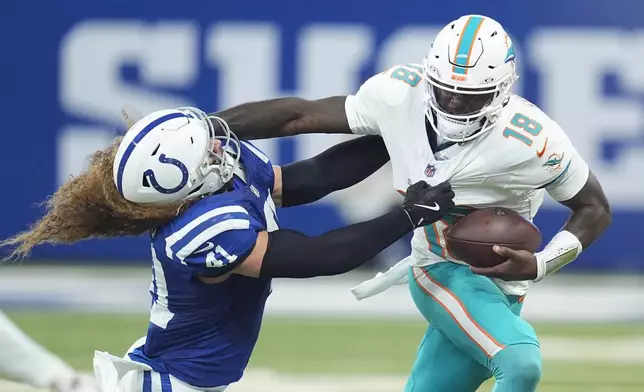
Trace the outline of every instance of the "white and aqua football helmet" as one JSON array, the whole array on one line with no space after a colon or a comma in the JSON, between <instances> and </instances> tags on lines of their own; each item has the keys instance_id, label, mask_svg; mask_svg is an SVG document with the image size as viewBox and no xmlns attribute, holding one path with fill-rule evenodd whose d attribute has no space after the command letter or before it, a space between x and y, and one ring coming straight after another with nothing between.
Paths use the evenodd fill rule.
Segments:
<instances>
[{"instance_id":1,"label":"white and aqua football helmet","mask_svg":"<svg viewBox=\"0 0 644 392\"><path fill-rule=\"evenodd\" d=\"M239 166L240 148L238 139L230 130L226 122L222 118L208 116L199 109L186 107L169 110L156 111L135 122L126 133L117 150L113 170L114 181L118 191L127 200L137 203L169 203L191 198L218 191L232 179ZM221 147L215 150L216 140L221 141ZM215 122L219 125L216 130L222 134L215 134Z\"/></svg>"},{"instance_id":2,"label":"white and aqua football helmet","mask_svg":"<svg viewBox=\"0 0 644 392\"><path fill-rule=\"evenodd\" d=\"M511 39L499 23L488 17L477 15L466 15L450 23L438 33L423 63L425 82L425 104L427 118L434 130L445 140L453 142L462 142L474 139L492 129L505 103L508 99L511 87L518 77L515 65L515 51Z\"/></svg>"}]
</instances>

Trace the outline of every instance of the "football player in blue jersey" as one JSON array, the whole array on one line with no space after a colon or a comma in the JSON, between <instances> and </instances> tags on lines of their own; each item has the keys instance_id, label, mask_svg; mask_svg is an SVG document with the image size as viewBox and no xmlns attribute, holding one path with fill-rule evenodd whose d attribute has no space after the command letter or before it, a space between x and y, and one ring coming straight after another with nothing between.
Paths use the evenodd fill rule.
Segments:
<instances>
[{"instance_id":1,"label":"football player in blue jersey","mask_svg":"<svg viewBox=\"0 0 644 392\"><path fill-rule=\"evenodd\" d=\"M310 203L330 193L356 184L384 165L390 159L381 138L365 136L342 143L310 159L279 167L272 166L268 157L250 143L239 141L222 118L209 116L194 107L153 112L134 123L125 135L108 148L95 153L86 172L66 183L48 200L46 215L27 231L2 243L15 246L12 256L23 257L39 243L71 243L91 237L111 237L149 233L153 265L150 291L152 302L148 334L132 346L123 359L98 351L94 359L95 374L104 391L151 392L221 391L241 378L258 336L266 300L271 290L271 279L277 277L300 278L341 274L357 267L412 230L439 220L453 205L454 194L448 182L431 187L425 181L410 185L400 208L372 220L331 231L317 237L279 228L274 208Z\"/></svg>"}]
</instances>

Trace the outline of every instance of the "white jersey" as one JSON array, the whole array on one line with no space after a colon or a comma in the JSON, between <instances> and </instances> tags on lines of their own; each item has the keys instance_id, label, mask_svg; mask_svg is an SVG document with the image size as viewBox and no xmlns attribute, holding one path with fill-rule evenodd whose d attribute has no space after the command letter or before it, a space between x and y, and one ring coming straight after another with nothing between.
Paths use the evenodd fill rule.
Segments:
<instances>
[{"instance_id":1,"label":"white jersey","mask_svg":"<svg viewBox=\"0 0 644 392\"><path fill-rule=\"evenodd\" d=\"M533 104L518 96L512 95L492 130L471 141L442 148L432 151L428 138L423 100L424 92L421 67L417 65L401 65L374 76L364 83L356 94L348 97L345 106L349 125L354 133L379 135L383 137L391 158L394 188L402 193L410 184L423 180L434 185L448 179L456 195L454 200L457 206L454 212L433 225L416 229L412 241L413 265L422 266L445 261L460 263L446 248L444 231L460 217L475 209L494 206L508 208L516 211L529 220L533 219L542 203L546 191L557 201L567 201L579 192L588 179L589 169L559 125ZM506 294L525 295L529 282L508 282L494 280Z\"/></svg>"}]
</instances>

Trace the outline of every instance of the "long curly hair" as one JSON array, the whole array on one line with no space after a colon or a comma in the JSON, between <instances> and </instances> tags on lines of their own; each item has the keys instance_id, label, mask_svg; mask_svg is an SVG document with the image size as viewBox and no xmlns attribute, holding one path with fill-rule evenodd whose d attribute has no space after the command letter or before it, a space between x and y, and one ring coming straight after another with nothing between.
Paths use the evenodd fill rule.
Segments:
<instances>
[{"instance_id":1,"label":"long curly hair","mask_svg":"<svg viewBox=\"0 0 644 392\"><path fill-rule=\"evenodd\" d=\"M0 242L0 247L14 247L7 259L24 259L36 245L47 243L54 244L70 244L90 238L108 238L126 236L138 236L172 220L187 206L188 202L178 202L161 205L138 204L125 200L118 191L113 180L113 165L117 149L122 137L117 137L109 147L95 152L91 158L88 169L77 177L72 178L42 203L46 208L45 214L27 230Z\"/></svg>"}]
</instances>

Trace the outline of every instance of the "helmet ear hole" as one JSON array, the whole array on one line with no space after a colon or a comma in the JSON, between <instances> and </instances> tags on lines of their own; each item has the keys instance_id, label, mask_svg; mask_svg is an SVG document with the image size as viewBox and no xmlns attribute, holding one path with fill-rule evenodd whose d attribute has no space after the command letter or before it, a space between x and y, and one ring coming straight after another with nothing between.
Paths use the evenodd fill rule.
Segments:
<instances>
[{"instance_id":1,"label":"helmet ear hole","mask_svg":"<svg viewBox=\"0 0 644 392\"><path fill-rule=\"evenodd\" d=\"M147 178L146 174L144 174L142 178L142 186L146 188L150 188L151 185L150 184Z\"/></svg>"}]
</instances>

